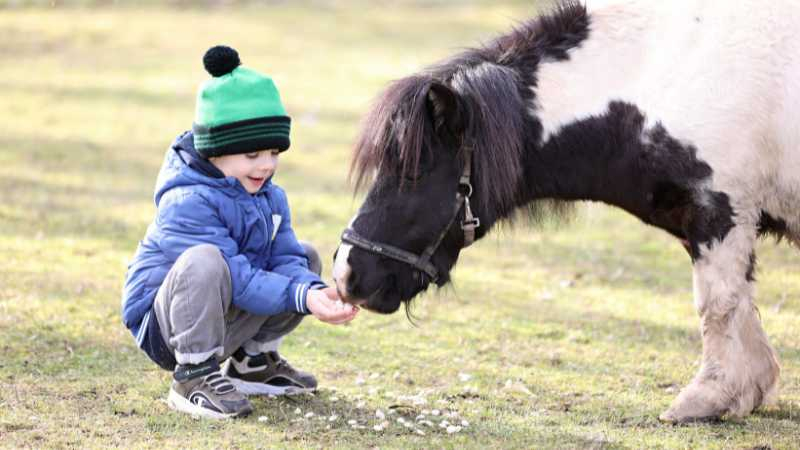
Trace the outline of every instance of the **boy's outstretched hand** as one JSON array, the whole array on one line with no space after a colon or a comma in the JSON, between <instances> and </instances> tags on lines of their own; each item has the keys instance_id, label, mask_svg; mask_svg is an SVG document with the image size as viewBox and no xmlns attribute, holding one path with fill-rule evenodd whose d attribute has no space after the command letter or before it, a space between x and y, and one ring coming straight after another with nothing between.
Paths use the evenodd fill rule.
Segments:
<instances>
[{"instance_id":1,"label":"boy's outstretched hand","mask_svg":"<svg viewBox=\"0 0 800 450\"><path fill-rule=\"evenodd\" d=\"M309 290L307 296L307 305L310 312L318 319L324 322L336 325L346 323L350 321L357 315L359 308L348 303L341 302L334 288L329 287L321 290Z\"/></svg>"}]
</instances>

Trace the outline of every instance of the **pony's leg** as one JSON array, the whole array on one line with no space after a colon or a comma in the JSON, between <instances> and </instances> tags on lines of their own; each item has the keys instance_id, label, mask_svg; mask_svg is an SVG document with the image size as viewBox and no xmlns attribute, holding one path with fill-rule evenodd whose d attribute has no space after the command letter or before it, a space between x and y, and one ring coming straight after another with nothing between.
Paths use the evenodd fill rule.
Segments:
<instances>
[{"instance_id":1,"label":"pony's leg","mask_svg":"<svg viewBox=\"0 0 800 450\"><path fill-rule=\"evenodd\" d=\"M754 228L738 225L731 229L722 242L702 246L700 254L694 264L694 289L695 305L700 316L703 348L702 365L691 383L683 389L667 411L660 416L661 420L677 423L719 418L727 414L739 417L749 414L752 410L771 399L776 394L780 368L776 356L761 325L759 312L753 302L755 288L752 273L755 258L754 249L756 233Z\"/></svg>"}]
</instances>

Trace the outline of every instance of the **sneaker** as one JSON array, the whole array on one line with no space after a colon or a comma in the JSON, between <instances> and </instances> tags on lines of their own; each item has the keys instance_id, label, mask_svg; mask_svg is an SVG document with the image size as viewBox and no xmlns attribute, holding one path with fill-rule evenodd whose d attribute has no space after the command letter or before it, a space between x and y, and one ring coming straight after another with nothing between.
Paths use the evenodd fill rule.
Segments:
<instances>
[{"instance_id":1,"label":"sneaker","mask_svg":"<svg viewBox=\"0 0 800 450\"><path fill-rule=\"evenodd\" d=\"M294 369L285 359L281 358L277 352L262 353L256 356L247 355L241 347L228 359L223 369L223 374L228 377L240 392L249 395L293 395L301 393L314 391L317 386L317 381L314 376L308 373Z\"/></svg>"},{"instance_id":2,"label":"sneaker","mask_svg":"<svg viewBox=\"0 0 800 450\"><path fill-rule=\"evenodd\" d=\"M252 407L246 396L236 390L233 384L221 373L220 368L216 360L212 359L204 363L197 365L180 365L175 369L173 382L168 397L168 404L172 409L197 416L215 419L223 419L246 416L252 412Z\"/></svg>"}]
</instances>

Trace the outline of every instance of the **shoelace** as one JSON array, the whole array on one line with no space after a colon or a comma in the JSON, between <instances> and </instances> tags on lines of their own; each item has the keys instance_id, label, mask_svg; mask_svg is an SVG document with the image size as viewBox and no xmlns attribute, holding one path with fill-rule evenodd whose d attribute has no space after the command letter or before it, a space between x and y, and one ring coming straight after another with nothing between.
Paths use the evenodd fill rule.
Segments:
<instances>
[{"instance_id":1,"label":"shoelace","mask_svg":"<svg viewBox=\"0 0 800 450\"><path fill-rule=\"evenodd\" d=\"M236 389L227 377L223 376L221 372L218 370L204 377L204 382L209 385L213 389L216 394L221 395L234 391Z\"/></svg>"}]
</instances>

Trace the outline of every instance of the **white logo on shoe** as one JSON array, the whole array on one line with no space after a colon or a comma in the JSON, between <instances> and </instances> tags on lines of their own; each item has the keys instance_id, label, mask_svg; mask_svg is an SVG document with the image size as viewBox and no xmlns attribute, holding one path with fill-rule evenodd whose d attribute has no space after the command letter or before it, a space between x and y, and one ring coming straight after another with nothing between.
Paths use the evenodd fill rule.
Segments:
<instances>
[{"instance_id":1,"label":"white logo on shoe","mask_svg":"<svg viewBox=\"0 0 800 450\"><path fill-rule=\"evenodd\" d=\"M209 401L203 396L199 394L195 394L197 395L193 395L190 399L190 402L196 405L201 408L205 408L205 404Z\"/></svg>"},{"instance_id":2,"label":"white logo on shoe","mask_svg":"<svg viewBox=\"0 0 800 450\"><path fill-rule=\"evenodd\" d=\"M248 364L250 357L245 357L241 362L237 361L233 356L229 359L233 363L234 367L238 373L243 374L257 372L265 370L268 366L266 365L254 367L249 367Z\"/></svg>"}]
</instances>

